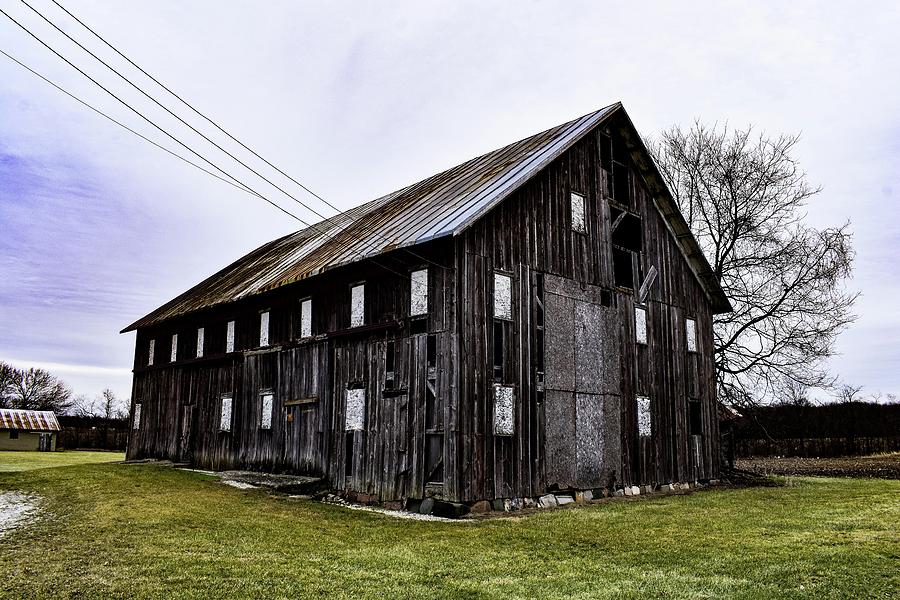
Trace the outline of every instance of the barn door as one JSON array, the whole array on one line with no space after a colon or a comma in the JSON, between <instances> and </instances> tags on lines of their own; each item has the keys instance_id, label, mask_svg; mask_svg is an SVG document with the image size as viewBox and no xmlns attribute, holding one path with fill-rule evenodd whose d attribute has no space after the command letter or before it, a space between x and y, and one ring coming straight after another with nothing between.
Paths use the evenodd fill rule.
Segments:
<instances>
[{"instance_id":1,"label":"barn door","mask_svg":"<svg viewBox=\"0 0 900 600\"><path fill-rule=\"evenodd\" d=\"M178 450L178 458L179 462L190 463L192 459L193 425L193 420L194 404L182 405L182 411L180 425L180 432Z\"/></svg>"}]
</instances>

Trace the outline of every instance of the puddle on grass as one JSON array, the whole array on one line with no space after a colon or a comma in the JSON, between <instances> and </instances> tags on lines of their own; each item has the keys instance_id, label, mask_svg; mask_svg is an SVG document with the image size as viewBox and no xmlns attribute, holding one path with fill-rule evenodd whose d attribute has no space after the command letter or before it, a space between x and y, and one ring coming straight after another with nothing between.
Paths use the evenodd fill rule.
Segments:
<instances>
[{"instance_id":1,"label":"puddle on grass","mask_svg":"<svg viewBox=\"0 0 900 600\"><path fill-rule=\"evenodd\" d=\"M17 492L0 492L0 539L9 531L23 525L26 525L34 521L38 513L38 497L34 495Z\"/></svg>"}]
</instances>

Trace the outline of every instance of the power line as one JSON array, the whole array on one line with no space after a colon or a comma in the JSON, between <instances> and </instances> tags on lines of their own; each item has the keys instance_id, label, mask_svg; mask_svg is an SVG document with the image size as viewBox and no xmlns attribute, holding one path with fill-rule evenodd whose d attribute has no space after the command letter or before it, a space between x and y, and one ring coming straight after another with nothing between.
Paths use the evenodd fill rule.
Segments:
<instances>
[{"instance_id":1,"label":"power line","mask_svg":"<svg viewBox=\"0 0 900 600\"><path fill-rule=\"evenodd\" d=\"M0 14L2 14L58 57L127 108L171 139L230 179L234 181L234 185L263 200L307 227L316 231L333 242L334 238L327 233L308 223L273 201L261 194L194 150L137 110L84 71L2 9L0 7ZM409 279L409 275L405 275L370 258L372 263L403 278ZM366 258L358 252L356 256L360 258Z\"/></svg>"},{"instance_id":2,"label":"power line","mask_svg":"<svg viewBox=\"0 0 900 600\"><path fill-rule=\"evenodd\" d=\"M207 121L232 140L279 173L339 214L343 211L259 154L225 129L151 74L137 64L116 47L56 0L51 0L54 4L127 62L195 113ZM222 151L297 202L321 218L325 217L279 187L210 140L129 80L124 76L62 30L24 0L21 0L26 6L84 50L146 96ZM413 257L444 269L445 267L408 249L402 249ZM386 242L391 241L372 231L372 234Z\"/></svg>"}]
</instances>

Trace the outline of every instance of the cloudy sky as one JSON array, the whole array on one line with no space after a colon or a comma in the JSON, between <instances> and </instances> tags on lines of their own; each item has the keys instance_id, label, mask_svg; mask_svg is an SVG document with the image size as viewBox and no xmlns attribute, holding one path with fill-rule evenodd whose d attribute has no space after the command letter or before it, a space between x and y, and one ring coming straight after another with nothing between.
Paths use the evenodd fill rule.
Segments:
<instances>
[{"instance_id":1,"label":"cloudy sky","mask_svg":"<svg viewBox=\"0 0 900 600\"><path fill-rule=\"evenodd\" d=\"M699 119L774 132L803 133L798 156L810 179L825 190L809 204L809 221L820 227L851 221L857 255L853 287L862 291L858 322L841 337L833 371L869 392L900 393L900 311L898 198L900 189L900 4L833 3L826 11L819 2L649 3L637 9L626 3L477 2L372 4L216 2L103 2L59 0L139 64L267 158L339 207L348 208L477 155L621 99L643 134ZM266 204L183 163L98 116L0 55L0 360L51 368L81 393L96 394L106 385L128 397L134 336L117 334L121 328L257 245L297 228L297 223ZM0 14L0 48L72 92L162 144L187 153L116 102ZM1 0L0 7L152 119L235 173L240 171L74 46L17 0ZM27 1L116 66L128 67L47 0ZM317 218L288 200L284 205L306 220ZM135 82L156 93L151 83L129 70ZM260 191L277 198L277 192L254 180Z\"/></svg>"}]
</instances>

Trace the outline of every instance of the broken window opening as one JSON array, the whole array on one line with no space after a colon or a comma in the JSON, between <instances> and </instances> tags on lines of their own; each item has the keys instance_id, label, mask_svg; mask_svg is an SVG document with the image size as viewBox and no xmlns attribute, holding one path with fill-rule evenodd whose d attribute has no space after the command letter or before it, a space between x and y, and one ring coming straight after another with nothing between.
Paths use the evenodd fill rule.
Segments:
<instances>
[{"instance_id":1,"label":"broken window opening","mask_svg":"<svg viewBox=\"0 0 900 600\"><path fill-rule=\"evenodd\" d=\"M172 335L171 342L170 362L177 362L178 346L178 334L176 333Z\"/></svg>"},{"instance_id":2,"label":"broken window opening","mask_svg":"<svg viewBox=\"0 0 900 600\"><path fill-rule=\"evenodd\" d=\"M307 338L312 336L312 311L311 298L305 298L300 301L300 328L299 337L302 339Z\"/></svg>"},{"instance_id":3,"label":"broken window opening","mask_svg":"<svg viewBox=\"0 0 900 600\"><path fill-rule=\"evenodd\" d=\"M600 165L607 173L607 181L609 186L609 196L612 192L611 185L611 177L610 177L612 169L612 139L608 134L600 132L598 144L599 142Z\"/></svg>"},{"instance_id":4,"label":"broken window opening","mask_svg":"<svg viewBox=\"0 0 900 600\"><path fill-rule=\"evenodd\" d=\"M419 317L411 320L410 323L410 335L419 335L423 334L427 332L427 317Z\"/></svg>"},{"instance_id":5,"label":"broken window opening","mask_svg":"<svg viewBox=\"0 0 900 600\"><path fill-rule=\"evenodd\" d=\"M572 192L570 196L572 230L578 233L587 233L587 226L585 204L585 197L577 192Z\"/></svg>"},{"instance_id":6,"label":"broken window opening","mask_svg":"<svg viewBox=\"0 0 900 600\"><path fill-rule=\"evenodd\" d=\"M515 387L510 385L494 384L494 434L498 436L511 436L514 432L514 417Z\"/></svg>"},{"instance_id":7,"label":"broken window opening","mask_svg":"<svg viewBox=\"0 0 900 600\"><path fill-rule=\"evenodd\" d=\"M412 272L410 278L411 286L410 309L410 316L424 315L428 313L428 269L420 269Z\"/></svg>"},{"instance_id":8,"label":"broken window opening","mask_svg":"<svg viewBox=\"0 0 900 600\"><path fill-rule=\"evenodd\" d=\"M148 353L148 366L152 366L154 364L155 352L155 339L149 340Z\"/></svg>"},{"instance_id":9,"label":"broken window opening","mask_svg":"<svg viewBox=\"0 0 900 600\"><path fill-rule=\"evenodd\" d=\"M688 352L697 352L697 341L696 320L692 318L688 318L685 320L686 342Z\"/></svg>"},{"instance_id":10,"label":"broken window opening","mask_svg":"<svg viewBox=\"0 0 900 600\"><path fill-rule=\"evenodd\" d=\"M494 272L494 318L512 320L512 280L511 276Z\"/></svg>"},{"instance_id":11,"label":"broken window opening","mask_svg":"<svg viewBox=\"0 0 900 600\"><path fill-rule=\"evenodd\" d=\"M201 327L197 329L197 337L196 358L202 358L204 354L205 332L205 328Z\"/></svg>"},{"instance_id":12,"label":"broken window opening","mask_svg":"<svg viewBox=\"0 0 900 600\"><path fill-rule=\"evenodd\" d=\"M638 433L640 437L650 437L652 434L652 423L650 402L650 398L646 396L637 396L637 413Z\"/></svg>"},{"instance_id":13,"label":"broken window opening","mask_svg":"<svg viewBox=\"0 0 900 600\"><path fill-rule=\"evenodd\" d=\"M132 428L134 430L139 430L141 425L141 418L142 404L138 402L135 403Z\"/></svg>"},{"instance_id":14,"label":"broken window opening","mask_svg":"<svg viewBox=\"0 0 900 600\"><path fill-rule=\"evenodd\" d=\"M220 415L219 432L230 432L232 423L232 406L233 400L231 394L224 394L221 396L220 407Z\"/></svg>"},{"instance_id":15,"label":"broken window opening","mask_svg":"<svg viewBox=\"0 0 900 600\"><path fill-rule=\"evenodd\" d=\"M505 371L504 367L505 361L505 352L506 342L503 321L495 319L493 330L493 378L495 382L503 382L505 378Z\"/></svg>"},{"instance_id":16,"label":"broken window opening","mask_svg":"<svg viewBox=\"0 0 900 600\"><path fill-rule=\"evenodd\" d=\"M231 353L235 351L235 321L227 321L226 332L226 353Z\"/></svg>"},{"instance_id":17,"label":"broken window opening","mask_svg":"<svg viewBox=\"0 0 900 600\"><path fill-rule=\"evenodd\" d=\"M635 256L633 252L614 246L612 250L614 273L614 282L617 287L632 289L635 287Z\"/></svg>"},{"instance_id":18,"label":"broken window opening","mask_svg":"<svg viewBox=\"0 0 900 600\"><path fill-rule=\"evenodd\" d=\"M632 196L631 185L631 171L626 165L618 161L614 161L612 174L613 184L612 197L614 201L622 205L630 205Z\"/></svg>"},{"instance_id":19,"label":"broken window opening","mask_svg":"<svg viewBox=\"0 0 900 600\"><path fill-rule=\"evenodd\" d=\"M426 435L425 478L425 483L438 484L443 484L443 442L444 436L440 433L434 433Z\"/></svg>"},{"instance_id":20,"label":"broken window opening","mask_svg":"<svg viewBox=\"0 0 900 600\"><path fill-rule=\"evenodd\" d=\"M429 369L433 370L436 366L437 354L437 336L433 334L427 336L426 343L426 364Z\"/></svg>"},{"instance_id":21,"label":"broken window opening","mask_svg":"<svg viewBox=\"0 0 900 600\"><path fill-rule=\"evenodd\" d=\"M702 435L703 431L702 424L702 413L700 399L690 399L688 403L689 421L689 429L690 435Z\"/></svg>"},{"instance_id":22,"label":"broken window opening","mask_svg":"<svg viewBox=\"0 0 900 600\"><path fill-rule=\"evenodd\" d=\"M350 477L352 474L353 460L354 435L353 431L347 431L345 434L345 476Z\"/></svg>"},{"instance_id":23,"label":"broken window opening","mask_svg":"<svg viewBox=\"0 0 900 600\"><path fill-rule=\"evenodd\" d=\"M271 429L272 425L274 397L272 390L263 390L260 394L260 418L259 429Z\"/></svg>"},{"instance_id":24,"label":"broken window opening","mask_svg":"<svg viewBox=\"0 0 900 600\"><path fill-rule=\"evenodd\" d=\"M350 327L358 327L365 324L365 284L359 284L351 287L351 304Z\"/></svg>"},{"instance_id":25,"label":"broken window opening","mask_svg":"<svg viewBox=\"0 0 900 600\"><path fill-rule=\"evenodd\" d=\"M648 343L647 316L647 309L643 307L635 306L635 326L636 344L647 345Z\"/></svg>"},{"instance_id":26,"label":"broken window opening","mask_svg":"<svg viewBox=\"0 0 900 600\"><path fill-rule=\"evenodd\" d=\"M269 329L270 315L269 311L264 311L260 313L259 347L264 347L269 345Z\"/></svg>"},{"instance_id":27,"label":"broken window opening","mask_svg":"<svg viewBox=\"0 0 900 600\"><path fill-rule=\"evenodd\" d=\"M612 228L611 236L613 245L635 252L642 252L642 222L640 217L611 206L610 213Z\"/></svg>"},{"instance_id":28,"label":"broken window opening","mask_svg":"<svg viewBox=\"0 0 900 600\"><path fill-rule=\"evenodd\" d=\"M395 342L391 340L386 341L385 354L385 388L390 389L394 388L395 372Z\"/></svg>"}]
</instances>

